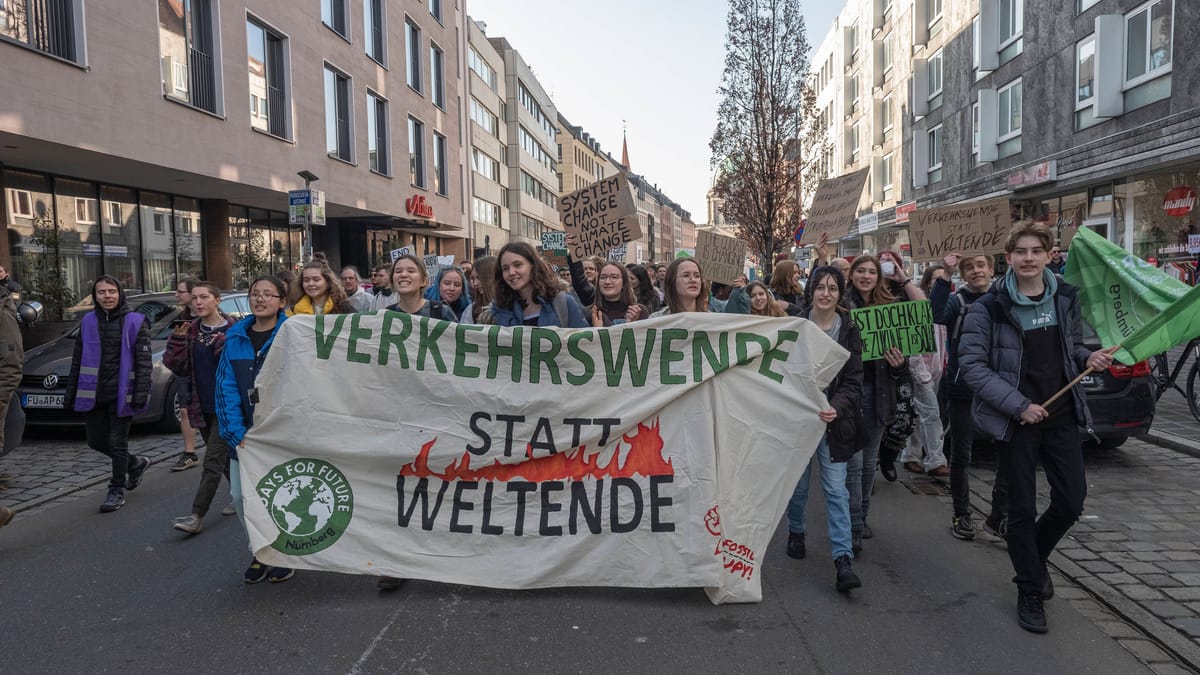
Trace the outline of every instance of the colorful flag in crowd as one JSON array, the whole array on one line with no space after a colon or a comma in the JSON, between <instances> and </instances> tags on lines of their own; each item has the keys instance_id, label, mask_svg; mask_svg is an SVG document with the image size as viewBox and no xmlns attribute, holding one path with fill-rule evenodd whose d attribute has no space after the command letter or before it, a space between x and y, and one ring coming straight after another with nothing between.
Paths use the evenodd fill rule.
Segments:
<instances>
[{"instance_id":1,"label":"colorful flag in crowd","mask_svg":"<svg viewBox=\"0 0 1200 675\"><path fill-rule=\"evenodd\" d=\"M1200 336L1200 286L1191 288L1087 228L1081 228L1072 241L1064 278L1081 289L1081 306L1083 318L1093 327L1105 347L1122 345L1115 355L1116 360L1131 365Z\"/></svg>"}]
</instances>

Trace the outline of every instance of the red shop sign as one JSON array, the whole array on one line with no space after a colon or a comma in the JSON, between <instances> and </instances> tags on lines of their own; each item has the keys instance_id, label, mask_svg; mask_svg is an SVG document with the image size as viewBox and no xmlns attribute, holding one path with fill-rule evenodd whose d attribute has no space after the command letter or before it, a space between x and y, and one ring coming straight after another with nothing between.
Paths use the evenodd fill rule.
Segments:
<instances>
[{"instance_id":1,"label":"red shop sign","mask_svg":"<svg viewBox=\"0 0 1200 675\"><path fill-rule=\"evenodd\" d=\"M432 219L434 214L432 205L427 203L424 196L418 194L411 197L405 201L405 208L408 213L423 219Z\"/></svg>"},{"instance_id":2,"label":"red shop sign","mask_svg":"<svg viewBox=\"0 0 1200 675\"><path fill-rule=\"evenodd\" d=\"M1196 194L1193 189L1187 186L1178 186L1167 192L1163 204L1163 209L1166 214L1173 217L1182 217L1188 215L1194 208L1196 201Z\"/></svg>"}]
</instances>

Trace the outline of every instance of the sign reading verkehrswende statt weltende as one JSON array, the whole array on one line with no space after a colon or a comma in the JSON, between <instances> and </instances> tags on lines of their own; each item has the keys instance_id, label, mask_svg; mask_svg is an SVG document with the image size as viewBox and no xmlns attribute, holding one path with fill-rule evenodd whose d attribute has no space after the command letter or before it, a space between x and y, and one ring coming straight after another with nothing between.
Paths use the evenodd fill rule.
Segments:
<instances>
[{"instance_id":1,"label":"sign reading verkehrswende statt weltende","mask_svg":"<svg viewBox=\"0 0 1200 675\"><path fill-rule=\"evenodd\" d=\"M786 504L825 429L817 413L827 405L822 392L849 355L811 323L797 319L683 313L612 329L556 329L461 325L393 312L292 318L282 325L257 382L260 403L239 455L251 548L259 560L272 565L516 589L561 586L704 587L714 603L760 601L763 555ZM787 410L787 415L764 415L763 410Z\"/></svg>"}]
</instances>

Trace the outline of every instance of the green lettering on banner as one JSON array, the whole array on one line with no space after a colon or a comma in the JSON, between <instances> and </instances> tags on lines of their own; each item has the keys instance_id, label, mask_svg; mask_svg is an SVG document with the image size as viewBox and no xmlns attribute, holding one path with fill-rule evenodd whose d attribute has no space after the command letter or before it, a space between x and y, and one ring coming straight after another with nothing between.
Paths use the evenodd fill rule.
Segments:
<instances>
[{"instance_id":1,"label":"green lettering on banner","mask_svg":"<svg viewBox=\"0 0 1200 675\"><path fill-rule=\"evenodd\" d=\"M417 354L416 365L417 370L426 370L426 353L431 356L438 372L443 374L447 372L446 366L441 354L438 340L453 323L446 321L437 321L423 317L420 321L420 335Z\"/></svg>"},{"instance_id":2,"label":"green lettering on banner","mask_svg":"<svg viewBox=\"0 0 1200 675\"><path fill-rule=\"evenodd\" d=\"M529 382L533 384L540 383L542 366L544 365L549 373L551 382L555 384L562 384L558 364L556 360L561 350L561 340L554 330L534 328L532 331ZM540 344L544 341L550 344L549 349L543 350Z\"/></svg>"},{"instance_id":3,"label":"green lettering on banner","mask_svg":"<svg viewBox=\"0 0 1200 675\"><path fill-rule=\"evenodd\" d=\"M775 346L764 353L758 373L778 383L783 383L783 374L772 370L772 366L777 361L786 361L790 353L783 348L786 343L798 341L799 333L792 330L780 330L777 334L777 338Z\"/></svg>"},{"instance_id":4,"label":"green lettering on banner","mask_svg":"<svg viewBox=\"0 0 1200 675\"><path fill-rule=\"evenodd\" d=\"M501 330L501 326L492 326L488 332L488 364L486 377L490 380L496 379L501 357L506 357L510 360L511 374L511 381L515 383L521 382L522 362L522 340L524 328L519 326L512 328L510 345L502 346L499 341L499 337Z\"/></svg>"},{"instance_id":5,"label":"green lettering on banner","mask_svg":"<svg viewBox=\"0 0 1200 675\"><path fill-rule=\"evenodd\" d=\"M584 368L580 374L566 372L566 381L573 386L579 386L588 382L593 378L595 371L595 364L590 354L580 347L579 343L585 340L591 342L594 338L594 332L575 332L568 337L567 346L569 355Z\"/></svg>"},{"instance_id":6,"label":"green lettering on banner","mask_svg":"<svg viewBox=\"0 0 1200 675\"><path fill-rule=\"evenodd\" d=\"M603 353L608 386L615 387L620 386L622 371L628 361L632 387L640 387L645 385L656 329L646 329L639 361L637 360L638 336L635 330L621 330L618 351L614 358L612 348L610 331L599 331L600 342Z\"/></svg>"},{"instance_id":7,"label":"green lettering on banner","mask_svg":"<svg viewBox=\"0 0 1200 675\"><path fill-rule=\"evenodd\" d=\"M326 333L327 316L320 316L316 318L315 328L316 332L316 353L318 359L327 360L329 359L343 326L347 315L344 314L335 316L331 333Z\"/></svg>"},{"instance_id":8,"label":"green lettering on banner","mask_svg":"<svg viewBox=\"0 0 1200 675\"><path fill-rule=\"evenodd\" d=\"M392 311L383 311L383 326L381 332L379 352L377 360L378 365L387 365L390 357L390 347L395 347L400 367L407 370L410 366L405 342L410 334L412 328L410 315ZM401 324L401 331L395 334L392 330L392 325L395 321Z\"/></svg>"},{"instance_id":9,"label":"green lettering on banner","mask_svg":"<svg viewBox=\"0 0 1200 675\"><path fill-rule=\"evenodd\" d=\"M769 339L760 335L747 333L737 333L735 338L737 359L737 365L743 365L747 364L755 358L757 354L751 355L749 347L750 343L758 344L763 354L771 349L771 344Z\"/></svg>"},{"instance_id":10,"label":"green lettering on banner","mask_svg":"<svg viewBox=\"0 0 1200 675\"><path fill-rule=\"evenodd\" d=\"M688 331L684 329L664 329L661 333L660 364L660 379L662 384L666 385L686 383L686 378L682 375L672 375L669 370L672 363L684 360L685 356L683 352L673 348L671 342L688 339Z\"/></svg>"},{"instance_id":11,"label":"green lettering on banner","mask_svg":"<svg viewBox=\"0 0 1200 675\"><path fill-rule=\"evenodd\" d=\"M372 337L373 332L372 330L360 327L360 318L362 315L357 313L352 315L347 347L347 361L354 363L359 363L370 364L370 355L357 351L359 339L368 340Z\"/></svg>"},{"instance_id":12,"label":"green lettering on banner","mask_svg":"<svg viewBox=\"0 0 1200 675\"><path fill-rule=\"evenodd\" d=\"M706 363L715 375L729 368L729 352L728 333L718 333L718 351L714 351L710 335L706 332L700 331L693 334L693 369L694 381L699 382L703 380L703 367Z\"/></svg>"},{"instance_id":13,"label":"green lettering on banner","mask_svg":"<svg viewBox=\"0 0 1200 675\"><path fill-rule=\"evenodd\" d=\"M472 344L467 340L467 332L482 332L485 327L480 325L457 324L455 332L455 339L456 345L453 372L456 377L477 378L481 372L478 367L466 365L466 355L478 353L479 349L478 345Z\"/></svg>"},{"instance_id":14,"label":"green lettering on banner","mask_svg":"<svg viewBox=\"0 0 1200 675\"><path fill-rule=\"evenodd\" d=\"M933 335L933 319L931 305L927 299L854 309L850 315L860 329L863 342L862 360L867 361L881 359L889 347L898 347L905 356L910 356L936 352L936 344Z\"/></svg>"}]
</instances>

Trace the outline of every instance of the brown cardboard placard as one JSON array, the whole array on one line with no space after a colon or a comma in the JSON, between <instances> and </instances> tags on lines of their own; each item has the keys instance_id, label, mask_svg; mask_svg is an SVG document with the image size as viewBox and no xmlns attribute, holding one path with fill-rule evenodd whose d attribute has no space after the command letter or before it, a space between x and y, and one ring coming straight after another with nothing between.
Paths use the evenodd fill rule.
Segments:
<instances>
[{"instance_id":1,"label":"brown cardboard placard","mask_svg":"<svg viewBox=\"0 0 1200 675\"><path fill-rule=\"evenodd\" d=\"M914 210L909 219L909 229L913 260L919 262L940 260L951 252L966 255L993 254L1002 252L1012 225L1009 201L1006 197L936 208Z\"/></svg>"},{"instance_id":2,"label":"brown cardboard placard","mask_svg":"<svg viewBox=\"0 0 1200 675\"><path fill-rule=\"evenodd\" d=\"M559 198L558 205L560 215L566 234L566 246L574 259L579 260L592 255L606 256L611 249L643 237L636 206L627 177L622 174L617 174Z\"/></svg>"},{"instance_id":3,"label":"brown cardboard placard","mask_svg":"<svg viewBox=\"0 0 1200 675\"><path fill-rule=\"evenodd\" d=\"M697 231L696 258L706 279L722 283L731 284L744 273L745 260L748 246L746 241L705 230Z\"/></svg>"},{"instance_id":4,"label":"brown cardboard placard","mask_svg":"<svg viewBox=\"0 0 1200 675\"><path fill-rule=\"evenodd\" d=\"M805 228L800 240L800 246L816 243L822 233L828 233L829 241L835 241L849 234L857 222L857 210L868 176L869 170L865 168L855 172L822 180L818 186L811 205L807 210Z\"/></svg>"}]
</instances>

